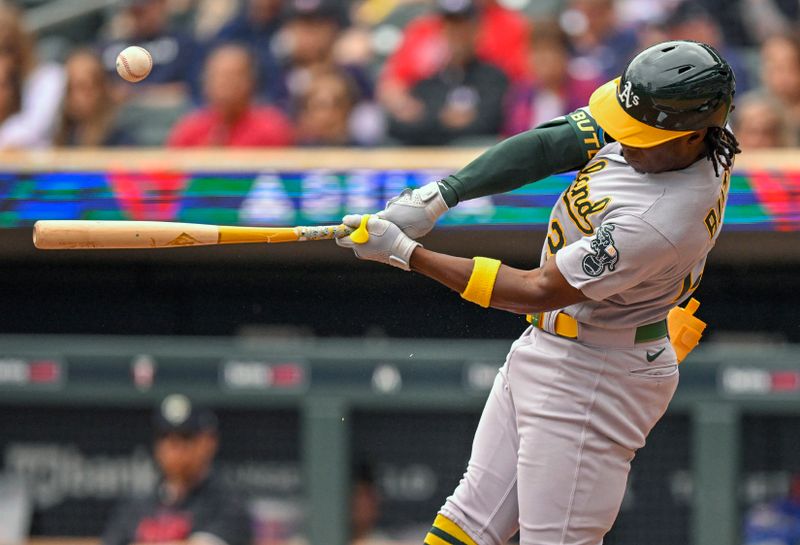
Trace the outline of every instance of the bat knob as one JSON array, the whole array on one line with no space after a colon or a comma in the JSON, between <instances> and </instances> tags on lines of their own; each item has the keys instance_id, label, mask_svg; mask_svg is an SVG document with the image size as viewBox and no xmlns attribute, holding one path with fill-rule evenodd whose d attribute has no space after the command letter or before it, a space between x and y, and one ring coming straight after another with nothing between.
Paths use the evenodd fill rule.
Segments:
<instances>
[{"instance_id":1,"label":"bat knob","mask_svg":"<svg viewBox=\"0 0 800 545\"><path fill-rule=\"evenodd\" d=\"M369 214L364 214L361 218L360 224L358 228L349 235L352 241L358 244L362 244L366 243L369 239L369 233L367 228L367 224L370 216Z\"/></svg>"}]
</instances>

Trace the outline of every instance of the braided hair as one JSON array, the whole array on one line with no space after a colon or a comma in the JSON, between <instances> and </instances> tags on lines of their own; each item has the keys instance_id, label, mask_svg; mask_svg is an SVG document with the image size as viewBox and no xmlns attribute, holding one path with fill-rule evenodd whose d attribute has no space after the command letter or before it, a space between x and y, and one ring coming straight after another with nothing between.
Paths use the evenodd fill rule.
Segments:
<instances>
[{"instance_id":1,"label":"braided hair","mask_svg":"<svg viewBox=\"0 0 800 545\"><path fill-rule=\"evenodd\" d=\"M719 178L719 168L720 164L726 170L731 168L735 154L741 153L738 141L735 136L728 128L714 126L708 128L704 141L706 146L706 155L708 159L712 163L715 173Z\"/></svg>"}]
</instances>

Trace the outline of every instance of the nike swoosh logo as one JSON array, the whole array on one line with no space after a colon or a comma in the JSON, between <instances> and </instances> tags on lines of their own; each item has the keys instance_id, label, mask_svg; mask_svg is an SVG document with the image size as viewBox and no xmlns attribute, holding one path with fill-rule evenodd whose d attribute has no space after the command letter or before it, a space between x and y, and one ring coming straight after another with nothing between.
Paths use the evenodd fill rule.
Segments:
<instances>
[{"instance_id":1,"label":"nike swoosh logo","mask_svg":"<svg viewBox=\"0 0 800 545\"><path fill-rule=\"evenodd\" d=\"M656 359L664 352L665 348L661 348L660 350L656 352L651 354L649 351L646 353L646 358L648 362L652 362Z\"/></svg>"}]
</instances>

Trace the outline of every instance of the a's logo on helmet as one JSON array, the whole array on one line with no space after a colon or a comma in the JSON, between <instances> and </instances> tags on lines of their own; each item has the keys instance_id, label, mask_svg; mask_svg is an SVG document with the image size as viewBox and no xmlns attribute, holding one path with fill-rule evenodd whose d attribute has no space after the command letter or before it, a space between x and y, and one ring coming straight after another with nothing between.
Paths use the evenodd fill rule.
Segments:
<instances>
[{"instance_id":1,"label":"a's logo on helmet","mask_svg":"<svg viewBox=\"0 0 800 545\"><path fill-rule=\"evenodd\" d=\"M622 90L618 94L618 99L623 106L627 109L631 108L631 106L639 106L639 96L632 92L632 85L631 81L627 81Z\"/></svg>"}]
</instances>

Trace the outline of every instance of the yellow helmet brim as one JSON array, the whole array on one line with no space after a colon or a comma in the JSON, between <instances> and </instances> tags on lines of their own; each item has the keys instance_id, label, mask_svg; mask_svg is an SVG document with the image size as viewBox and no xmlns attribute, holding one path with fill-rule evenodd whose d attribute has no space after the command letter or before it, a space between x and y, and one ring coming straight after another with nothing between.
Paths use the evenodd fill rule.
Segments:
<instances>
[{"instance_id":1,"label":"yellow helmet brim","mask_svg":"<svg viewBox=\"0 0 800 545\"><path fill-rule=\"evenodd\" d=\"M602 129L617 141L627 146L638 148L650 148L671 140L690 134L696 131L671 131L650 126L636 119L627 113L620 103L617 97L621 78L616 78L603 85L592 93L589 103L590 112Z\"/></svg>"}]
</instances>

